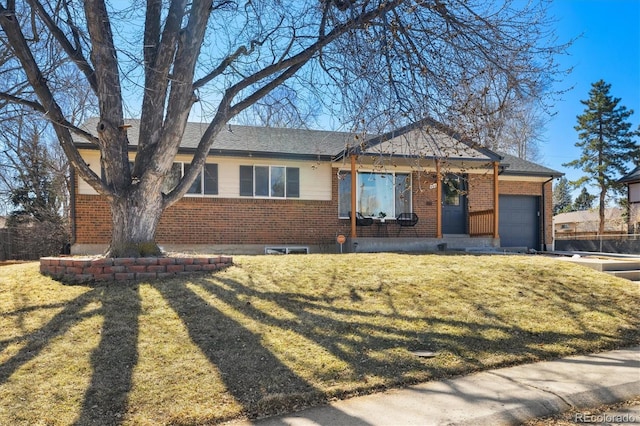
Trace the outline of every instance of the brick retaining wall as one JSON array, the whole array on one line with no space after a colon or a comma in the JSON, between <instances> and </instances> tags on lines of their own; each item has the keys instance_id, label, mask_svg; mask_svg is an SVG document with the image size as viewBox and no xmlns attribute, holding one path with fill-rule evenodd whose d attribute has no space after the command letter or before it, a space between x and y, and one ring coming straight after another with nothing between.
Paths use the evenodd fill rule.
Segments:
<instances>
[{"instance_id":1,"label":"brick retaining wall","mask_svg":"<svg viewBox=\"0 0 640 426\"><path fill-rule=\"evenodd\" d=\"M78 283L85 283L95 281L115 281L166 278L201 272L208 272L223 269L233 264L232 258L225 256L217 256L213 257L155 257L133 258L100 258L96 259L84 258L45 257L40 259L40 273L47 275L65 282Z\"/></svg>"}]
</instances>

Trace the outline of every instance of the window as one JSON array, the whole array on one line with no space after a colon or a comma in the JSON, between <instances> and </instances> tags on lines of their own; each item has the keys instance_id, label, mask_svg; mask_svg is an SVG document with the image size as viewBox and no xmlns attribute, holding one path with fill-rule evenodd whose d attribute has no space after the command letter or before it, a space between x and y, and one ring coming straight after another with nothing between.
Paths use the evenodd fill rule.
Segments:
<instances>
[{"instance_id":1,"label":"window","mask_svg":"<svg viewBox=\"0 0 640 426\"><path fill-rule=\"evenodd\" d=\"M204 174L201 171L187 192L187 194L194 195L218 195L218 169L217 164L205 164L203 168ZM184 174L191 165L180 162L174 162L163 183L162 192L167 194L176 187ZM105 175L104 168L101 166L101 179L105 182ZM134 162L129 162L130 168L133 171Z\"/></svg>"},{"instance_id":2,"label":"window","mask_svg":"<svg viewBox=\"0 0 640 426\"><path fill-rule=\"evenodd\" d=\"M192 195L218 195L218 169L217 164L205 164L202 170L198 175L195 180L187 191L187 194ZM184 174L189 169L190 164L175 162L173 165L164 183L162 191L166 194L175 188Z\"/></svg>"},{"instance_id":3,"label":"window","mask_svg":"<svg viewBox=\"0 0 640 426\"><path fill-rule=\"evenodd\" d=\"M299 179L299 168L279 166L240 166L240 196L247 196L281 198L299 198L300 194L299 188L300 184Z\"/></svg>"},{"instance_id":4,"label":"window","mask_svg":"<svg viewBox=\"0 0 640 426\"><path fill-rule=\"evenodd\" d=\"M460 196L464 194L463 189L464 183L459 176L451 175L447 175L443 181L443 191L444 197L443 201L444 205L455 206L459 206L461 201Z\"/></svg>"},{"instance_id":5,"label":"window","mask_svg":"<svg viewBox=\"0 0 640 426\"><path fill-rule=\"evenodd\" d=\"M198 175L186 194L207 195L218 195L218 175L217 164L205 164L202 171ZM185 163L185 173L188 169L189 165Z\"/></svg>"},{"instance_id":6,"label":"window","mask_svg":"<svg viewBox=\"0 0 640 426\"><path fill-rule=\"evenodd\" d=\"M411 181L410 174L404 173L390 173L362 172L357 174L357 179L356 210L366 216L378 216L381 212L392 218L397 217L400 213L411 212ZM340 179L338 184L339 200L339 217L348 219L351 208L351 172L340 172Z\"/></svg>"}]
</instances>

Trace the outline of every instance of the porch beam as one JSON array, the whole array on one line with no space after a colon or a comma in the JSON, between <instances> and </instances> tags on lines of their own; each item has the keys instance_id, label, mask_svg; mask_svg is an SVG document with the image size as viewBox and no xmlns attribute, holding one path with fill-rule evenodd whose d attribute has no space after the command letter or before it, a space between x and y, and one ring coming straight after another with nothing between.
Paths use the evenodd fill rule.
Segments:
<instances>
[{"instance_id":1,"label":"porch beam","mask_svg":"<svg viewBox=\"0 0 640 426\"><path fill-rule=\"evenodd\" d=\"M353 238L357 238L356 215L356 195L357 187L356 162L357 156L353 154L350 155L351 175L351 209L350 222L351 230L350 234Z\"/></svg>"},{"instance_id":2,"label":"porch beam","mask_svg":"<svg viewBox=\"0 0 640 426\"><path fill-rule=\"evenodd\" d=\"M499 238L499 179L499 164L496 160L493 164L493 202L494 216L493 231L493 238L495 239Z\"/></svg>"},{"instance_id":3,"label":"porch beam","mask_svg":"<svg viewBox=\"0 0 640 426\"><path fill-rule=\"evenodd\" d=\"M435 158L436 176L436 234L436 238L442 238L442 186L441 188L442 183L440 165L440 160Z\"/></svg>"}]
</instances>

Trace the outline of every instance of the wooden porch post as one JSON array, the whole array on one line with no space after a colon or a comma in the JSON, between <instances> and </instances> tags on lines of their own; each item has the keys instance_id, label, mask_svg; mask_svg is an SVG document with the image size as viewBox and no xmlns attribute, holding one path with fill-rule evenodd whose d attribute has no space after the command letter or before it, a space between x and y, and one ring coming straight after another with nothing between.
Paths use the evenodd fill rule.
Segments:
<instances>
[{"instance_id":1,"label":"wooden porch post","mask_svg":"<svg viewBox=\"0 0 640 426\"><path fill-rule=\"evenodd\" d=\"M497 161L493 163L493 181L494 179L493 191L494 207L493 205L494 213L493 234L493 238L495 239L499 238L499 183L498 178L499 164Z\"/></svg>"},{"instance_id":2,"label":"wooden porch post","mask_svg":"<svg viewBox=\"0 0 640 426\"><path fill-rule=\"evenodd\" d=\"M436 238L442 238L442 194L441 181L440 160L436 158L435 162L436 168L436 192L437 190L436 199Z\"/></svg>"},{"instance_id":3,"label":"wooden porch post","mask_svg":"<svg viewBox=\"0 0 640 426\"><path fill-rule=\"evenodd\" d=\"M351 230L350 234L353 238L357 238L356 215L356 193L357 189L356 160L356 156L353 154L350 155L351 165L351 213L350 218L351 224Z\"/></svg>"}]
</instances>

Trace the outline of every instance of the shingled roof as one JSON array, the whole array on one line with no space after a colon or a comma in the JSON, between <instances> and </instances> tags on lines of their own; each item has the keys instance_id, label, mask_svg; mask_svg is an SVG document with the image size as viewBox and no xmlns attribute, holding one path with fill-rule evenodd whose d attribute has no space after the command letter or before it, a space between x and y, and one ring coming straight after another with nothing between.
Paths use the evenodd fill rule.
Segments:
<instances>
[{"instance_id":1,"label":"shingled roof","mask_svg":"<svg viewBox=\"0 0 640 426\"><path fill-rule=\"evenodd\" d=\"M560 172L546 167L520 158L509 154L501 153L498 154L503 157L500 163L505 169L502 174L507 175L534 176L547 176L555 178L563 176L565 174Z\"/></svg>"},{"instance_id":2,"label":"shingled roof","mask_svg":"<svg viewBox=\"0 0 640 426\"><path fill-rule=\"evenodd\" d=\"M426 118L386 133L370 138L360 146L356 147L355 152L359 155L390 155L406 157L431 158L445 158L449 160L478 161L486 162L499 161L501 156L487 149L474 145L446 126L430 118Z\"/></svg>"},{"instance_id":3,"label":"shingled roof","mask_svg":"<svg viewBox=\"0 0 640 426\"><path fill-rule=\"evenodd\" d=\"M618 182L623 183L633 183L640 182L640 166L639 166L635 168L630 172L618 180Z\"/></svg>"},{"instance_id":4,"label":"shingled roof","mask_svg":"<svg viewBox=\"0 0 640 426\"><path fill-rule=\"evenodd\" d=\"M326 159L332 159L343 151L347 145L353 145L355 136L351 133L302 129L260 127L236 125L232 124L218 134L215 139L210 150L210 154L219 155L270 157L287 158L285 157L299 158L308 157ZM180 152L191 152L195 150L208 124L188 122L180 147ZM140 121L136 119L126 119L126 124L130 126L127 132L131 148L135 149L138 144L139 127ZM95 132L99 118L91 118L81 127L90 132ZM86 145L86 141L77 138L76 143L80 146Z\"/></svg>"},{"instance_id":5,"label":"shingled roof","mask_svg":"<svg viewBox=\"0 0 640 426\"><path fill-rule=\"evenodd\" d=\"M375 135L363 142L354 133L316 130L229 125L217 135L209 152L214 155L227 156L244 156L333 160L341 158L351 150L360 155L376 155L385 154L408 157L413 156L424 158L444 158L458 160L499 161L504 168L503 174L509 175L561 177L563 173L508 154L494 152L485 148L477 147L465 141L445 126L429 118L382 135ZM180 152L189 153L194 151L206 129L208 124L188 122L180 147ZM136 119L127 119L129 143L133 151L138 144L139 127L140 121ZM88 120L82 127L90 133L94 133L99 120L97 117ZM83 139L76 139L76 144L80 147L97 148Z\"/></svg>"}]
</instances>

